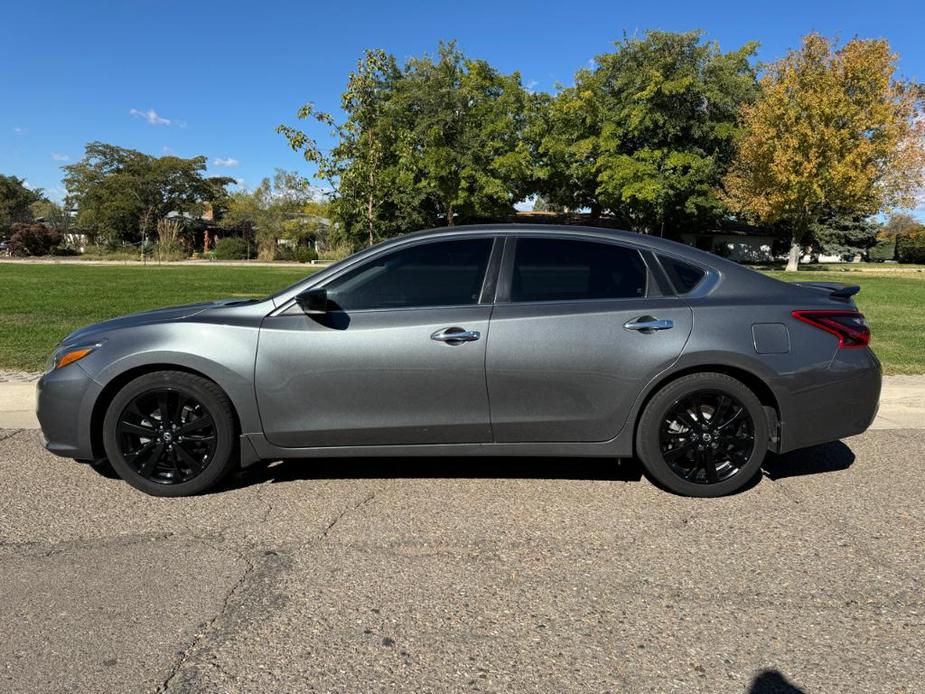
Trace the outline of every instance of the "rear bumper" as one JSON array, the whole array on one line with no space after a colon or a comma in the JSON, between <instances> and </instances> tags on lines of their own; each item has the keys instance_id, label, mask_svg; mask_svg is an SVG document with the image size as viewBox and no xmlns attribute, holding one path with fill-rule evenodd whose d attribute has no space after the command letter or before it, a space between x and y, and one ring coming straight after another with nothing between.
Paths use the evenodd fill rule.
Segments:
<instances>
[{"instance_id":1,"label":"rear bumper","mask_svg":"<svg viewBox=\"0 0 925 694\"><path fill-rule=\"evenodd\" d=\"M80 459L94 459L91 436L91 426L92 408L102 387L90 378L78 363L44 374L37 384L37 414L47 449L56 455Z\"/></svg>"},{"instance_id":2,"label":"rear bumper","mask_svg":"<svg viewBox=\"0 0 925 694\"><path fill-rule=\"evenodd\" d=\"M870 349L840 349L827 369L818 373L815 378L800 377L806 385L791 394L787 408L783 414L781 452L833 441L862 433L869 428L877 414L882 381L882 369L879 361Z\"/></svg>"}]
</instances>

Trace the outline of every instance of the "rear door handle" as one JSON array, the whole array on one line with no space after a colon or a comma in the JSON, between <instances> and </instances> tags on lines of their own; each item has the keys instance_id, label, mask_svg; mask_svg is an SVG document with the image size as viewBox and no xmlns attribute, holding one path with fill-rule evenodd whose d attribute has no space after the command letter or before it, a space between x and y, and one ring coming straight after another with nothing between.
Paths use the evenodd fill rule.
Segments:
<instances>
[{"instance_id":1,"label":"rear door handle","mask_svg":"<svg viewBox=\"0 0 925 694\"><path fill-rule=\"evenodd\" d=\"M481 336L481 332L473 330L472 331L459 327L449 327L435 332L430 336L432 340L449 344L459 344L479 340Z\"/></svg>"},{"instance_id":2,"label":"rear door handle","mask_svg":"<svg viewBox=\"0 0 925 694\"><path fill-rule=\"evenodd\" d=\"M629 321L624 324L624 329L648 333L673 328L673 321L669 319L659 319L649 316L643 316Z\"/></svg>"}]
</instances>

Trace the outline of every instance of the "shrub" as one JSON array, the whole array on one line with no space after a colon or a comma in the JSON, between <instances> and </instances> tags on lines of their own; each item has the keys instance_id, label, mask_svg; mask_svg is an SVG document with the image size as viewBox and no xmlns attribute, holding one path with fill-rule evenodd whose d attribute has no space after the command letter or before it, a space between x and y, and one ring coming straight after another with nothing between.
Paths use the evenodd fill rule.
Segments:
<instances>
[{"instance_id":1,"label":"shrub","mask_svg":"<svg viewBox=\"0 0 925 694\"><path fill-rule=\"evenodd\" d=\"M76 249L65 246L59 246L52 249L51 254L55 256L68 257L79 256L80 252Z\"/></svg>"},{"instance_id":2,"label":"shrub","mask_svg":"<svg viewBox=\"0 0 925 694\"><path fill-rule=\"evenodd\" d=\"M896 245L896 241L894 237L893 239L884 239L879 241L872 247L868 250L868 256L871 261L881 262L895 259Z\"/></svg>"},{"instance_id":3,"label":"shrub","mask_svg":"<svg viewBox=\"0 0 925 694\"><path fill-rule=\"evenodd\" d=\"M277 249L276 260L293 261L301 263L311 262L318 259L318 255L314 249L308 246L282 246Z\"/></svg>"},{"instance_id":4,"label":"shrub","mask_svg":"<svg viewBox=\"0 0 925 694\"><path fill-rule=\"evenodd\" d=\"M898 260L903 263L925 263L925 226L919 225L897 235L896 241L896 255Z\"/></svg>"},{"instance_id":5,"label":"shrub","mask_svg":"<svg viewBox=\"0 0 925 694\"><path fill-rule=\"evenodd\" d=\"M248 259L248 246L244 239L239 237L225 237L217 240L214 247L214 258L221 260L241 260Z\"/></svg>"},{"instance_id":6,"label":"shrub","mask_svg":"<svg viewBox=\"0 0 925 694\"><path fill-rule=\"evenodd\" d=\"M153 257L159 262L179 261L187 259L189 255L187 251L181 244L177 243L170 244L159 242L154 246L153 253Z\"/></svg>"},{"instance_id":7,"label":"shrub","mask_svg":"<svg viewBox=\"0 0 925 694\"><path fill-rule=\"evenodd\" d=\"M53 249L61 243L62 239L60 232L48 228L41 224L17 223L12 226L9 247L13 256L40 256L49 255Z\"/></svg>"}]
</instances>

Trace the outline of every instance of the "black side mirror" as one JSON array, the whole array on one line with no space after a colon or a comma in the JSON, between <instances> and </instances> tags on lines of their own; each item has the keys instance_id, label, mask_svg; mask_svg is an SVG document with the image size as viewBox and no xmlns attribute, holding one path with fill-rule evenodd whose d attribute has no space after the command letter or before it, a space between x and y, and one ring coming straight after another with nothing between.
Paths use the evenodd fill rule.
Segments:
<instances>
[{"instance_id":1,"label":"black side mirror","mask_svg":"<svg viewBox=\"0 0 925 694\"><path fill-rule=\"evenodd\" d=\"M295 297L295 301L306 314L315 315L325 314L327 311L328 300L326 290L322 288L312 288L302 292Z\"/></svg>"}]
</instances>

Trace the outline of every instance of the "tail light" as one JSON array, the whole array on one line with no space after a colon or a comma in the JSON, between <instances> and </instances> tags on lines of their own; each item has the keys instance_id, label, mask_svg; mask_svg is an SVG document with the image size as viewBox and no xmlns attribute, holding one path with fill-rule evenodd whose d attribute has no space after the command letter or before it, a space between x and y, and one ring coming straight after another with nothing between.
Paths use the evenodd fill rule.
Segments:
<instances>
[{"instance_id":1,"label":"tail light","mask_svg":"<svg viewBox=\"0 0 925 694\"><path fill-rule=\"evenodd\" d=\"M838 345L840 349L861 348L866 347L870 341L870 330L864 315L856 311L844 310L798 310L791 312L794 318L827 332L837 337L839 341Z\"/></svg>"}]
</instances>

